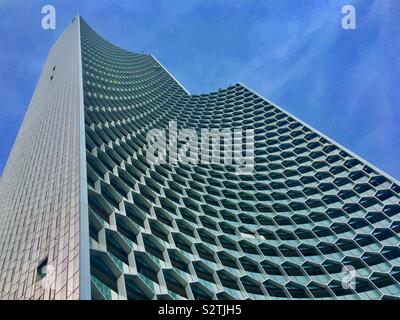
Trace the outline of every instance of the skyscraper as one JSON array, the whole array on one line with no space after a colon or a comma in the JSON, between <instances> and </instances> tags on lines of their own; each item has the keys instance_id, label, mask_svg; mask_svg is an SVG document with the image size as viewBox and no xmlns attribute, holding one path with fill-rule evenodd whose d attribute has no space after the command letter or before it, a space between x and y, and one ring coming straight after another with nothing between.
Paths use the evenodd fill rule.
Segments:
<instances>
[{"instance_id":1,"label":"skyscraper","mask_svg":"<svg viewBox=\"0 0 400 320\"><path fill-rule=\"evenodd\" d=\"M51 50L0 182L0 298L5 299L340 299L376 299L400 297L400 259L399 236L400 224L399 183L351 152L241 84L202 95L190 95L152 55L132 53L112 45L93 31L82 18L76 17ZM238 173L236 163L182 162L177 150L184 143L171 128L172 122L178 130L228 129L239 128L254 132L251 173ZM174 162L154 163L148 159L149 143L148 134L151 129L163 130L170 138L168 156L176 155ZM234 137L233 144L242 146L248 144L245 139ZM154 153L162 159L167 154Z\"/></svg>"}]
</instances>

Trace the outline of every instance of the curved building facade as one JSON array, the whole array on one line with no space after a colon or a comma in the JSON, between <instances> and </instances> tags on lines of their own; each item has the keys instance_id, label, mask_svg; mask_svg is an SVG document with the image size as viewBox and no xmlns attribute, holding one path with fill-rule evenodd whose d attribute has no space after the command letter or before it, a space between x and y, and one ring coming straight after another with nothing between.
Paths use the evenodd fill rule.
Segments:
<instances>
[{"instance_id":1,"label":"curved building facade","mask_svg":"<svg viewBox=\"0 0 400 320\"><path fill-rule=\"evenodd\" d=\"M1 181L1 260L0 297L7 299L309 299L391 299L400 297L400 211L398 182L330 139L241 84L202 95L190 95L152 55L131 53L107 42L78 17L69 26L51 52ZM251 143L251 171L240 174L236 162L183 161L179 150L185 143L179 132L189 128L186 137L206 129L220 131L238 128L253 134L251 142L242 136L231 138L241 157ZM168 136L168 154L155 154L162 159L172 157L177 161L149 162L149 132L156 129Z\"/></svg>"}]
</instances>

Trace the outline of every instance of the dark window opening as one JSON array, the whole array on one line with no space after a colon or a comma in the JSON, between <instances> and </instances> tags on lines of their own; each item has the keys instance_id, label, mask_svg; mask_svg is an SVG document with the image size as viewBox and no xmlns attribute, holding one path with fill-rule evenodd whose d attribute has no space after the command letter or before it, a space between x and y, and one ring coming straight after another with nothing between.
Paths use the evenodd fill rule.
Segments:
<instances>
[{"instance_id":1,"label":"dark window opening","mask_svg":"<svg viewBox=\"0 0 400 320\"><path fill-rule=\"evenodd\" d=\"M48 264L48 259L46 256L46 258L42 260L40 264L38 266L36 270L36 280L39 281L45 277L46 275L46 268Z\"/></svg>"}]
</instances>

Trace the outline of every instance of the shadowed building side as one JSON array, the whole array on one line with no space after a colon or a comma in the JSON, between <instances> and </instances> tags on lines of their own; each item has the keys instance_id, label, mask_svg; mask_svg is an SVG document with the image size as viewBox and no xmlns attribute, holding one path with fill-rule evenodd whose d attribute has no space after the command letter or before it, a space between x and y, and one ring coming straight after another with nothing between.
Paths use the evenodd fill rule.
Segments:
<instances>
[{"instance_id":1,"label":"shadowed building side","mask_svg":"<svg viewBox=\"0 0 400 320\"><path fill-rule=\"evenodd\" d=\"M132 53L114 46L99 36L86 23L82 22L82 50L87 159L92 291L92 299L371 299L392 298L400 296L399 275L399 185L396 181L330 139L241 84L202 95L190 95L152 56ZM170 122L176 122L178 129L191 128L196 130L236 128L255 130L254 172L250 175L237 175L233 165L199 163L192 165L183 163L154 165L145 157L149 147L146 135L152 128L163 129L167 136L171 135L169 128ZM345 284L348 268L357 277ZM185 143L177 139L177 148Z\"/></svg>"}]
</instances>

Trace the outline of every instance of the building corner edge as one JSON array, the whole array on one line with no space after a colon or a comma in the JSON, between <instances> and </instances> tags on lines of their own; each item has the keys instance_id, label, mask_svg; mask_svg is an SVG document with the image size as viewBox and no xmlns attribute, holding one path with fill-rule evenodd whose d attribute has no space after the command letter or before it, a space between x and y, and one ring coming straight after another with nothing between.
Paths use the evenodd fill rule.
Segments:
<instances>
[{"instance_id":1,"label":"building corner edge","mask_svg":"<svg viewBox=\"0 0 400 320\"><path fill-rule=\"evenodd\" d=\"M78 14L75 18L77 26L78 37L79 81L79 93L80 97L79 108L79 184L80 188L79 195L80 214L79 221L79 234L80 239L79 244L79 300L91 300L90 260L89 231L88 197L87 186L86 152L85 139L84 101L83 90L82 58L81 41L80 15Z\"/></svg>"}]
</instances>

